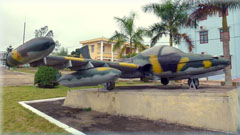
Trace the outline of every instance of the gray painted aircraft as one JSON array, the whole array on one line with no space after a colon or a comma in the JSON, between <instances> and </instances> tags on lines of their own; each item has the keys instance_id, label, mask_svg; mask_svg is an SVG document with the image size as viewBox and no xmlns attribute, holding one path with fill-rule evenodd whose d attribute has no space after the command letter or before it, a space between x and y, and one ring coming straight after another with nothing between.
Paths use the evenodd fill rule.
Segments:
<instances>
[{"instance_id":1,"label":"gray painted aircraft","mask_svg":"<svg viewBox=\"0 0 240 135\"><path fill-rule=\"evenodd\" d=\"M53 39L45 37L40 38L36 38L29 41L15 49L7 56L7 64L10 66L15 66L27 63L35 67L42 65L51 66L59 69L66 68L76 71L76 72L60 77L57 81L62 85L71 87L80 86L87 86L103 84L108 91L114 89L116 79L121 78L146 78L154 80L161 80L162 85L167 85L170 80L175 80L188 79L189 88L199 88L199 82L198 78L206 77L223 73L223 69L230 64L229 60L221 57L214 57L210 55L204 55L188 53L185 53L176 48L168 46L155 46L144 51L133 57L128 59L124 62L113 62L96 60L90 59L89 50L87 46L81 48L81 58L70 57L48 56L53 50L55 46Z\"/></svg>"}]
</instances>

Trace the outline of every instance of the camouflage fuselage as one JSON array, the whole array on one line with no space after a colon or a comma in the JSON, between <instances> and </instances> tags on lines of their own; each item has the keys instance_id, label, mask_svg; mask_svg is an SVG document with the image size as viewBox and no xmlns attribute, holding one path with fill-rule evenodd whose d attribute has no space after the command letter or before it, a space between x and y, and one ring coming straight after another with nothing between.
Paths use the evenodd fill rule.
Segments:
<instances>
[{"instance_id":1,"label":"camouflage fuselage","mask_svg":"<svg viewBox=\"0 0 240 135\"><path fill-rule=\"evenodd\" d=\"M197 75L214 71L220 70L229 65L229 61L227 59L219 57L214 57L210 55L204 55L188 53L184 53L181 51L175 48L167 46L156 46L144 51L133 58L132 59L132 60L134 64L142 66L142 68L137 70L141 70L142 76L150 78L155 77L173 79L180 79L191 78Z\"/></svg>"}]
</instances>

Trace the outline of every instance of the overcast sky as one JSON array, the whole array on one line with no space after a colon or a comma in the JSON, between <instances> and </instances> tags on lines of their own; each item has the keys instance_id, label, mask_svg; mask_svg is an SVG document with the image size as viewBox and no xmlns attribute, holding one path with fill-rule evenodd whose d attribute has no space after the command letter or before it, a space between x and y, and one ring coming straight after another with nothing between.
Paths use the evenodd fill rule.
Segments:
<instances>
[{"instance_id":1,"label":"overcast sky","mask_svg":"<svg viewBox=\"0 0 240 135\"><path fill-rule=\"evenodd\" d=\"M1 51L5 50L10 44L15 48L23 42L23 31L24 21L26 21L26 41L30 39L34 38L34 32L35 30L47 25L54 33L54 39L59 41L63 47L67 47L70 52L75 49L81 47L79 42L85 40L101 37L105 37L109 38L114 32L114 31L119 29L117 24L113 18L118 17L128 16L132 12L136 12L137 14L136 26L147 27L152 24L160 20L150 13L143 13L142 8L145 4L160 2L159 0L0 0L0 30L1 28L0 39ZM165 37L159 41L162 42L166 42L168 41ZM144 42L148 42L151 40L148 39Z\"/></svg>"}]
</instances>

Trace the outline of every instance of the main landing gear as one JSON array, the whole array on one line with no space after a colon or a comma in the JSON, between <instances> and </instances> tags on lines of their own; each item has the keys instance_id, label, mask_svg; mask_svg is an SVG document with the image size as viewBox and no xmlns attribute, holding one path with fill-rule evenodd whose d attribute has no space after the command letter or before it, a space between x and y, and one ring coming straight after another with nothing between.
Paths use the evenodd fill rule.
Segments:
<instances>
[{"instance_id":1,"label":"main landing gear","mask_svg":"<svg viewBox=\"0 0 240 135\"><path fill-rule=\"evenodd\" d=\"M105 89L109 91L113 90L115 87L115 82L113 81L109 81L111 82L107 82L104 86Z\"/></svg>"},{"instance_id":2,"label":"main landing gear","mask_svg":"<svg viewBox=\"0 0 240 135\"><path fill-rule=\"evenodd\" d=\"M163 85L167 85L169 83L169 79L165 78L161 78L161 82Z\"/></svg>"},{"instance_id":3,"label":"main landing gear","mask_svg":"<svg viewBox=\"0 0 240 135\"><path fill-rule=\"evenodd\" d=\"M196 79L189 78L188 80L188 84L190 89L198 89L199 87L199 79L195 78Z\"/></svg>"}]
</instances>

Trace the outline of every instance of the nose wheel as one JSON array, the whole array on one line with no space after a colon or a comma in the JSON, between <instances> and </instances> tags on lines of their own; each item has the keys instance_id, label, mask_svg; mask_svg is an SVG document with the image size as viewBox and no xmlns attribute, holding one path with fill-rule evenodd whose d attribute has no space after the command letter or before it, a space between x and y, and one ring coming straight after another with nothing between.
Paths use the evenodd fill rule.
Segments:
<instances>
[{"instance_id":1,"label":"nose wheel","mask_svg":"<svg viewBox=\"0 0 240 135\"><path fill-rule=\"evenodd\" d=\"M115 87L115 82L111 81L109 82L107 82L104 86L105 89L109 91L113 90Z\"/></svg>"},{"instance_id":2,"label":"nose wheel","mask_svg":"<svg viewBox=\"0 0 240 135\"><path fill-rule=\"evenodd\" d=\"M190 89L198 89L199 87L199 79L195 78L196 79L189 78L188 80L188 84Z\"/></svg>"}]
</instances>

